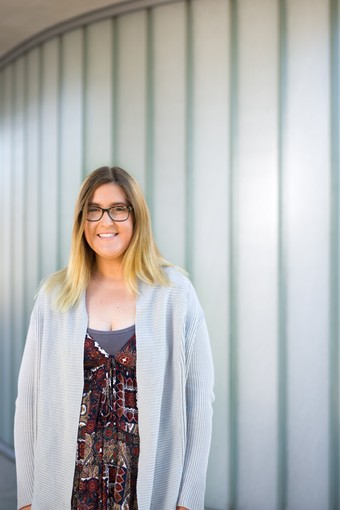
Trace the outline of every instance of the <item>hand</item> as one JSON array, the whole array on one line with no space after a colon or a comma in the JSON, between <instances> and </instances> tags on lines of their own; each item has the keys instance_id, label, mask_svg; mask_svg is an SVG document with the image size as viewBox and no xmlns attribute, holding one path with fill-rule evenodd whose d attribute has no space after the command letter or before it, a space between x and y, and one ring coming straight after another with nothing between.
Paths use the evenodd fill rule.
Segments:
<instances>
[{"instance_id":1,"label":"hand","mask_svg":"<svg viewBox=\"0 0 340 510\"><path fill-rule=\"evenodd\" d=\"M188 508L180 506L178 506L177 505L176 510L190 510Z\"/></svg>"},{"instance_id":2,"label":"hand","mask_svg":"<svg viewBox=\"0 0 340 510\"><path fill-rule=\"evenodd\" d=\"M33 505L29 505L27 506L23 507L19 510L31 510L32 506Z\"/></svg>"}]
</instances>

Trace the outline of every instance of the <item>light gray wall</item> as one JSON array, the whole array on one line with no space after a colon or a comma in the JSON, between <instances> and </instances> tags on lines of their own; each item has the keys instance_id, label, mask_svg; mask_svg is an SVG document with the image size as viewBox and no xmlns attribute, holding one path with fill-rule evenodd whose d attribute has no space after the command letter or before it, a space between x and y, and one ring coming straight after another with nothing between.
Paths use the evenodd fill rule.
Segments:
<instances>
[{"instance_id":1,"label":"light gray wall","mask_svg":"<svg viewBox=\"0 0 340 510\"><path fill-rule=\"evenodd\" d=\"M33 298L40 279L66 263L76 194L84 175L102 164L117 164L129 170L142 183L151 211L156 239L164 256L189 270L207 316L216 368L214 428L207 488L207 506L219 510L334 510L339 508L339 324L339 183L338 179L339 97L339 17L337 0L196 0L172 2L88 24L41 43L4 67L0 73L0 305L0 440L10 448L17 375Z\"/></svg>"}]
</instances>

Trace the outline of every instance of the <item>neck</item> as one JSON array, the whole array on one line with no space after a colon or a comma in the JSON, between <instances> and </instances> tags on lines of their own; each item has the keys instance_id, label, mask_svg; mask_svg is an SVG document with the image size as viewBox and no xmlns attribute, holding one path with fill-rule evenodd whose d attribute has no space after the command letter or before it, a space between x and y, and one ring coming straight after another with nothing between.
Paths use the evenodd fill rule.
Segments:
<instances>
[{"instance_id":1,"label":"neck","mask_svg":"<svg viewBox=\"0 0 340 510\"><path fill-rule=\"evenodd\" d=\"M124 279L122 263L118 263L113 261L100 259L96 261L96 267L93 276L95 280L102 281L112 282L117 281L123 281Z\"/></svg>"}]
</instances>

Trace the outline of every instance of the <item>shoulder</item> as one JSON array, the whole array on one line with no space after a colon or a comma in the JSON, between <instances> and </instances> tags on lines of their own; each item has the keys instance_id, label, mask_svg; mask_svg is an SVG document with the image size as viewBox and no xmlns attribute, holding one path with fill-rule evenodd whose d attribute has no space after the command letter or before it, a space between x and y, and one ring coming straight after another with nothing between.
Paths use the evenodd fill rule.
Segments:
<instances>
[{"instance_id":1,"label":"shoulder","mask_svg":"<svg viewBox=\"0 0 340 510\"><path fill-rule=\"evenodd\" d=\"M67 267L60 270L49 275L43 279L40 286L40 290L42 290L45 295L54 296L59 293L64 285L65 285L66 279Z\"/></svg>"},{"instance_id":2,"label":"shoulder","mask_svg":"<svg viewBox=\"0 0 340 510\"><path fill-rule=\"evenodd\" d=\"M39 309L44 309L53 308L53 302L56 296L60 291L61 286L61 282L57 282L54 274L47 276L41 283L40 287L35 297L35 307Z\"/></svg>"},{"instance_id":3,"label":"shoulder","mask_svg":"<svg viewBox=\"0 0 340 510\"><path fill-rule=\"evenodd\" d=\"M194 287L190 279L189 275L179 268L177 267L168 267L164 269L169 281L169 288L175 291L175 292L179 292L186 296L189 302L192 301L197 301L198 303L198 298Z\"/></svg>"},{"instance_id":4,"label":"shoulder","mask_svg":"<svg viewBox=\"0 0 340 510\"><path fill-rule=\"evenodd\" d=\"M42 285L35 296L35 300L31 316L31 320L32 320L37 324L41 326L46 322L53 312L53 298L51 293Z\"/></svg>"},{"instance_id":5,"label":"shoulder","mask_svg":"<svg viewBox=\"0 0 340 510\"><path fill-rule=\"evenodd\" d=\"M188 275L184 271L178 267L174 266L166 266L163 270L165 274L169 281L169 287L171 288L182 289L183 291L187 291L192 288L193 288Z\"/></svg>"},{"instance_id":6,"label":"shoulder","mask_svg":"<svg viewBox=\"0 0 340 510\"><path fill-rule=\"evenodd\" d=\"M154 286L147 285L144 289L145 295L149 295L153 300L159 304L163 301L167 309L171 308L186 315L187 313L197 315L195 314L202 315L202 310L196 292L187 274L179 268L174 266L168 266L163 269L169 283L167 286L160 285Z\"/></svg>"},{"instance_id":7,"label":"shoulder","mask_svg":"<svg viewBox=\"0 0 340 510\"><path fill-rule=\"evenodd\" d=\"M66 268L59 271L51 274L44 278L41 283L38 291L35 297L35 305L34 309L41 312L45 314L49 314L49 313L53 315L58 314L67 315L67 313L62 311L58 305L58 299L65 285ZM73 309L77 307L70 307L70 313Z\"/></svg>"}]
</instances>

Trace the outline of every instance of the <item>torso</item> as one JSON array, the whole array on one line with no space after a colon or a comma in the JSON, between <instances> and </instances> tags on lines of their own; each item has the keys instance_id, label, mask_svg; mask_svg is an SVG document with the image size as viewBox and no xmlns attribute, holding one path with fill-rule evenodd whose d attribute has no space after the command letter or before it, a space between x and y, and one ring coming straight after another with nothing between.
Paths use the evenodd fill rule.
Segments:
<instances>
[{"instance_id":1,"label":"torso","mask_svg":"<svg viewBox=\"0 0 340 510\"><path fill-rule=\"evenodd\" d=\"M110 282L108 283L100 283L95 280L91 280L86 292L86 301L87 311L89 319L88 326L93 329L106 331L123 329L135 324L136 306L136 296L131 293L127 288L124 280Z\"/></svg>"}]
</instances>

